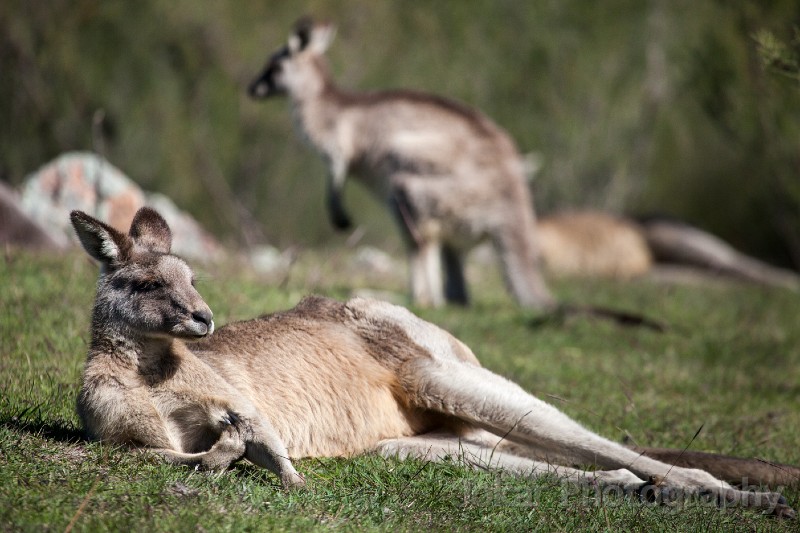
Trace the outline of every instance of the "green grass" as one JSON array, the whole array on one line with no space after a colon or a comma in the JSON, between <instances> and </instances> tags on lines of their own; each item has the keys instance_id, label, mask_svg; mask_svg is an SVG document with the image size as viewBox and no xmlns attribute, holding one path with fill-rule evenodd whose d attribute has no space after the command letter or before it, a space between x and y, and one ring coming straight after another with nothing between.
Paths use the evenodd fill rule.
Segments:
<instances>
[{"instance_id":1,"label":"green grass","mask_svg":"<svg viewBox=\"0 0 800 533\"><path fill-rule=\"evenodd\" d=\"M51 258L5 252L0 270L0 530L199 531L278 529L475 530L661 530L726 529L791 530L798 525L738 509L719 510L705 503L676 507L647 505L621 498L610 498L564 486L553 478L527 480L468 470L456 463L401 462L370 456L347 459L308 459L297 462L311 483L305 491L284 492L271 474L243 463L224 473L206 473L165 465L153 457L83 440L74 407L86 345L97 268L81 254ZM469 274L477 281L474 308L419 311L423 317L443 326L468 343L486 366L555 404L591 428L615 440L658 446L686 447L800 464L800 301L795 294L739 285L679 286L652 283L575 280L553 282L561 299L638 311L669 325L665 334L588 318L543 321L514 307L499 286L496 273L474 264ZM361 275L353 282L348 253L304 253L289 277L265 278L230 265L201 270L200 288L220 324L291 306L307 291L346 297L353 285L386 288L402 294L405 280ZM800 495L795 488L783 492L797 506Z\"/></svg>"}]
</instances>

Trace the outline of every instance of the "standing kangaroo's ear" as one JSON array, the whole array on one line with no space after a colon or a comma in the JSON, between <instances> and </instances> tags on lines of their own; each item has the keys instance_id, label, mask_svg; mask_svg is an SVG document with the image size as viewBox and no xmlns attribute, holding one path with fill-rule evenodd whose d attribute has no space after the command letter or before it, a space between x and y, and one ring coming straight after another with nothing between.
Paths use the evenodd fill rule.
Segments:
<instances>
[{"instance_id":1,"label":"standing kangaroo's ear","mask_svg":"<svg viewBox=\"0 0 800 533\"><path fill-rule=\"evenodd\" d=\"M295 22L293 30L289 37L288 46L291 53L296 53L305 49L309 43L311 37L311 33L314 27L314 20L309 16L304 16Z\"/></svg>"},{"instance_id":2,"label":"standing kangaroo's ear","mask_svg":"<svg viewBox=\"0 0 800 533\"><path fill-rule=\"evenodd\" d=\"M132 245L130 238L108 225L92 217L81 211L71 211L70 219L83 247L88 254L105 265L113 266L128 260L130 256Z\"/></svg>"},{"instance_id":3,"label":"standing kangaroo's ear","mask_svg":"<svg viewBox=\"0 0 800 533\"><path fill-rule=\"evenodd\" d=\"M289 51L293 54L306 49L309 49L316 54L320 55L326 52L332 41L336 32L335 26L331 23L327 22L315 23L311 17L306 16L298 20L295 24L294 29L289 38L288 45Z\"/></svg>"},{"instance_id":4,"label":"standing kangaroo's ear","mask_svg":"<svg viewBox=\"0 0 800 533\"><path fill-rule=\"evenodd\" d=\"M167 223L159 213L151 208L143 207L136 212L129 231L129 235L138 250L162 253L169 253L171 248L172 234L170 229Z\"/></svg>"},{"instance_id":5,"label":"standing kangaroo's ear","mask_svg":"<svg viewBox=\"0 0 800 533\"><path fill-rule=\"evenodd\" d=\"M309 44L309 48L315 53L319 55L324 54L330 46L336 34L336 27L333 23L327 22L323 22L314 25L311 31Z\"/></svg>"}]
</instances>

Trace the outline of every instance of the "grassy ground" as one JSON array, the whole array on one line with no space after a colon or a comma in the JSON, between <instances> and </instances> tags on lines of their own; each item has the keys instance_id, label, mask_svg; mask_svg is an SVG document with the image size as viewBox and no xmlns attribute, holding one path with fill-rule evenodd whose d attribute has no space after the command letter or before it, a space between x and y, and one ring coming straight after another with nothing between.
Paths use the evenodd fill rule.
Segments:
<instances>
[{"instance_id":1,"label":"grassy ground","mask_svg":"<svg viewBox=\"0 0 800 533\"><path fill-rule=\"evenodd\" d=\"M720 510L706 504L673 507L647 505L570 488L551 478L530 481L467 470L455 463L442 465L368 457L298 461L298 469L306 474L311 487L299 492L282 492L272 475L243 463L220 475L167 466L151 457L83 440L73 406L85 353L96 268L82 254L51 258L5 253L0 266L0 530L74 530L189 531L319 528L398 530L602 529L617 530L765 529L790 530L798 526L738 509ZM478 265L469 274L478 280L474 308L419 311L422 316L452 331L469 344L487 367L512 379L612 439L656 446L686 447L800 464L800 415L800 301L794 294L735 285L675 286L643 281L624 283L577 280L553 283L561 299L640 311L669 325L665 334L587 318L543 321L514 307L500 289L494 272L484 277ZM305 292L317 292L345 298L354 282L349 254L304 254L290 275L270 279L231 268L208 268L199 286L220 324L293 305ZM403 291L403 276L384 278L362 275L355 284ZM800 493L791 488L784 492L797 507Z\"/></svg>"}]
</instances>

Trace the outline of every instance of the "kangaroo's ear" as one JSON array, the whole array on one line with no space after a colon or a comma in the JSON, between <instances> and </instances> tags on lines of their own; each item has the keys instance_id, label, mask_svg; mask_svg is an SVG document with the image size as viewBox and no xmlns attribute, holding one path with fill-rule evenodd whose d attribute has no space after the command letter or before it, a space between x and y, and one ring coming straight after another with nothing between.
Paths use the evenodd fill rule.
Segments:
<instances>
[{"instance_id":1,"label":"kangaroo's ear","mask_svg":"<svg viewBox=\"0 0 800 533\"><path fill-rule=\"evenodd\" d=\"M83 247L88 254L105 265L117 265L129 259L132 246L132 242L126 235L81 211L71 211L70 219Z\"/></svg>"},{"instance_id":2,"label":"kangaroo's ear","mask_svg":"<svg viewBox=\"0 0 800 533\"><path fill-rule=\"evenodd\" d=\"M290 53L296 53L305 49L309 45L314 24L312 17L308 16L303 16L295 22L292 32L289 37L288 46Z\"/></svg>"},{"instance_id":3,"label":"kangaroo's ear","mask_svg":"<svg viewBox=\"0 0 800 533\"><path fill-rule=\"evenodd\" d=\"M309 47L313 52L320 55L326 52L330 46L336 34L336 26L328 21L313 25L310 36Z\"/></svg>"},{"instance_id":4,"label":"kangaroo's ear","mask_svg":"<svg viewBox=\"0 0 800 533\"><path fill-rule=\"evenodd\" d=\"M335 35L335 26L329 22L315 23L311 17L305 16L296 22L292 33L289 38L288 47L291 53L296 53L305 49L309 49L316 54L323 54L329 47Z\"/></svg>"},{"instance_id":5,"label":"kangaroo's ear","mask_svg":"<svg viewBox=\"0 0 800 533\"><path fill-rule=\"evenodd\" d=\"M148 251L162 253L169 253L171 248L172 234L170 229L167 223L159 213L153 209L148 207L142 207L137 212L133 220L129 231L129 235L138 249L142 249Z\"/></svg>"}]
</instances>

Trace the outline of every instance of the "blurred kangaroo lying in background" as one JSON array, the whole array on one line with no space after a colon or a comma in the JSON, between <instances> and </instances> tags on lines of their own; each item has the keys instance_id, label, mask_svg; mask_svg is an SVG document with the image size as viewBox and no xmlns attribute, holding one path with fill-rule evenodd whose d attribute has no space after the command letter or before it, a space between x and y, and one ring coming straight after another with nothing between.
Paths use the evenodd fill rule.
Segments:
<instances>
[{"instance_id":1,"label":"blurred kangaroo lying in background","mask_svg":"<svg viewBox=\"0 0 800 533\"><path fill-rule=\"evenodd\" d=\"M350 227L350 219L343 208L342 195L347 174L352 173L376 196L390 206L410 251L411 293L416 305L438 306L446 302L467 303L468 296L463 269L464 255L477 243L488 238L497 250L507 287L521 306L548 309L555 303L539 271L535 216L521 156L510 136L481 113L441 97L404 90L369 93L345 92L333 82L324 55L336 32L330 23L313 24L310 19L301 19L286 44L271 56L262 74L250 85L249 94L256 99L288 93L296 122L306 140L324 157L328 166L328 205L333 224L340 229Z\"/></svg>"},{"instance_id":2,"label":"blurred kangaroo lying in background","mask_svg":"<svg viewBox=\"0 0 800 533\"><path fill-rule=\"evenodd\" d=\"M538 231L544 268L555 275L576 276L599 276L629 278L644 275L652 271L655 264L677 264L697 268L703 271L760 284L800 291L800 275L792 271L775 267L740 252L714 235L684 223L664 217L655 217L636 220L597 211L566 211L543 217L539 220Z\"/></svg>"},{"instance_id":3,"label":"blurred kangaroo lying in background","mask_svg":"<svg viewBox=\"0 0 800 533\"><path fill-rule=\"evenodd\" d=\"M305 485L305 478L294 469L291 458L351 455L371 451L393 457L415 457L433 461L459 456L474 467L498 469L526 477L554 473L573 482L615 487L634 494L646 487L772 510L786 517L793 513L779 493L740 491L704 471L671 464L642 455L651 453L673 463L691 459L734 479L746 477L775 485L796 481L800 469L714 455L666 450L632 450L592 433L550 405L530 395L511 382L481 367L470 349L447 332L392 304L356 298L343 303L320 297L307 297L291 310L228 325L216 332L211 311L194 287L193 273L184 261L171 254L171 232L163 218L149 207L138 210L127 235L77 210L70 218L85 250L102 264L91 326L91 341L78 400L78 412L90 438L149 448L171 462L218 470L244 458L277 474L285 487ZM593 471L552 464L557 459L567 465L597 465L601 470Z\"/></svg>"}]
</instances>

